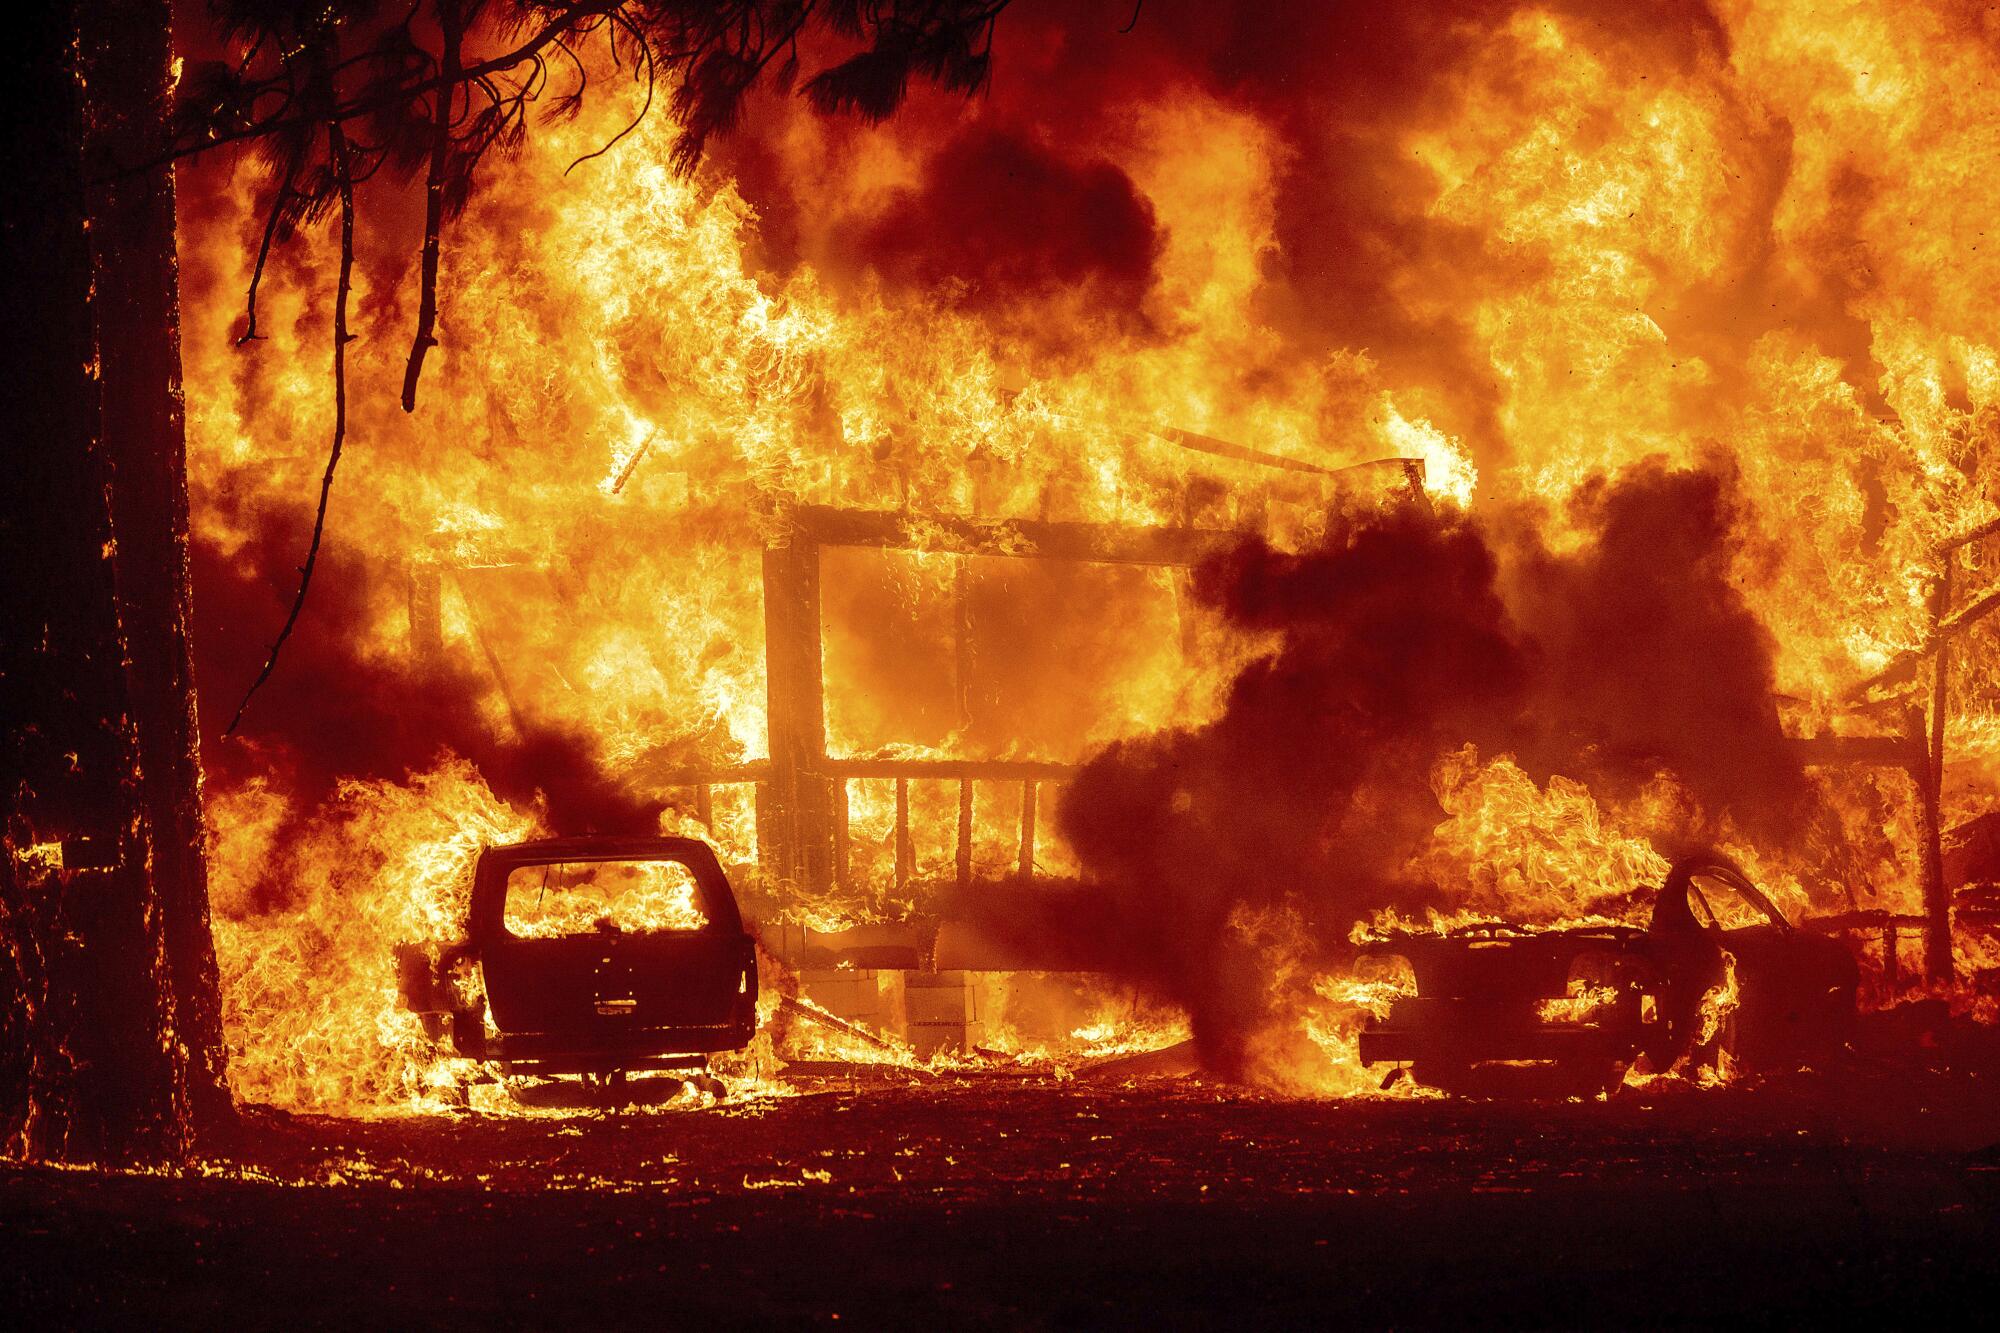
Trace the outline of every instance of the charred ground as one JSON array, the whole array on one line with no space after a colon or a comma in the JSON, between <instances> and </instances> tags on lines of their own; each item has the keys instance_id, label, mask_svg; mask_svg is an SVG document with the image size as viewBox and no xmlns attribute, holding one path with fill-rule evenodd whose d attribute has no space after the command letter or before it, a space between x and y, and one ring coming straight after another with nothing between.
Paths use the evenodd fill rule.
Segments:
<instances>
[{"instance_id":1,"label":"charred ground","mask_svg":"<svg viewBox=\"0 0 2000 1333\"><path fill-rule=\"evenodd\" d=\"M829 1323L1028 1327L1149 1324L1171 1310L1179 1323L1643 1325L1792 1320L1830 1311L1899 1321L1953 1313L1960 1298L2000 1278L2000 1159L1982 1149L2000 1135L2000 1108L1978 1078L1871 1074L1837 1084L1809 1079L1722 1091L1629 1092L1612 1101L1541 1106L1397 1100L1291 1102L1182 1079L1046 1083L1011 1077L828 1087L802 1095L709 1110L526 1120L413 1118L361 1123L249 1109L237 1154L213 1174L168 1177L12 1169L0 1177L0 1272L7 1301L24 1323L265 1326Z\"/></svg>"}]
</instances>

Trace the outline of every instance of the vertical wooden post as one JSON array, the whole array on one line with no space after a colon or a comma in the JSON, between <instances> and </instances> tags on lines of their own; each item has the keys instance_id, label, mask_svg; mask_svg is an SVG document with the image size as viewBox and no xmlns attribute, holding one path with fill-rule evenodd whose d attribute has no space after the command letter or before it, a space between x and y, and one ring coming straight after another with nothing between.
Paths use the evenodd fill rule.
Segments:
<instances>
[{"instance_id":1,"label":"vertical wooden post","mask_svg":"<svg viewBox=\"0 0 2000 1333\"><path fill-rule=\"evenodd\" d=\"M701 782L696 789L696 813L698 821L712 833L714 828L712 790L711 784Z\"/></svg>"},{"instance_id":2,"label":"vertical wooden post","mask_svg":"<svg viewBox=\"0 0 2000 1333\"><path fill-rule=\"evenodd\" d=\"M442 654L441 592L442 582L440 569L428 560L412 563L409 573L408 619L411 656L420 665L434 664Z\"/></svg>"},{"instance_id":3,"label":"vertical wooden post","mask_svg":"<svg viewBox=\"0 0 2000 1333\"><path fill-rule=\"evenodd\" d=\"M760 875L775 875L778 851L770 834L776 817L777 802L774 795L772 782L767 779L755 783L752 789L752 801L757 869Z\"/></svg>"},{"instance_id":4,"label":"vertical wooden post","mask_svg":"<svg viewBox=\"0 0 2000 1333\"><path fill-rule=\"evenodd\" d=\"M962 890L970 885L972 873L973 833L973 783L970 776L960 778L959 796L957 854L957 883Z\"/></svg>"},{"instance_id":5,"label":"vertical wooden post","mask_svg":"<svg viewBox=\"0 0 2000 1333\"><path fill-rule=\"evenodd\" d=\"M1173 596L1182 655L1188 660L1195 657L1197 646L1197 622L1191 569L1178 565L1168 572Z\"/></svg>"},{"instance_id":6,"label":"vertical wooden post","mask_svg":"<svg viewBox=\"0 0 2000 1333\"><path fill-rule=\"evenodd\" d=\"M1038 783L1031 778L1022 783L1020 837L1018 875L1023 882L1031 881L1034 873Z\"/></svg>"},{"instance_id":7,"label":"vertical wooden post","mask_svg":"<svg viewBox=\"0 0 2000 1333\"><path fill-rule=\"evenodd\" d=\"M478 611L478 602L466 584L464 571L457 571L453 576L467 614L473 638L480 649L494 683L501 695L516 735L525 738L528 733L527 721L514 691L503 660L493 647Z\"/></svg>"},{"instance_id":8,"label":"vertical wooden post","mask_svg":"<svg viewBox=\"0 0 2000 1333\"><path fill-rule=\"evenodd\" d=\"M1427 471L1424 460L1416 458L1402 459L1405 479L1409 489L1410 502L1428 514L1432 508L1426 485Z\"/></svg>"},{"instance_id":9,"label":"vertical wooden post","mask_svg":"<svg viewBox=\"0 0 2000 1333\"><path fill-rule=\"evenodd\" d=\"M954 627L954 676L953 693L957 724L962 729L969 727L971 718L969 695L969 683L971 652L969 612L967 593L969 556L956 556L954 560L953 587Z\"/></svg>"},{"instance_id":10,"label":"vertical wooden post","mask_svg":"<svg viewBox=\"0 0 2000 1333\"><path fill-rule=\"evenodd\" d=\"M844 890L850 883L849 863L850 857L850 796L847 780L836 777L833 781L831 807L833 842L833 883Z\"/></svg>"},{"instance_id":11,"label":"vertical wooden post","mask_svg":"<svg viewBox=\"0 0 2000 1333\"><path fill-rule=\"evenodd\" d=\"M1951 968L1948 911L1942 868L1942 822L1938 787L1934 781L1924 717L1921 711L1912 707L1905 720L1907 742L1912 753L1909 773L1917 789L1919 822L1918 835L1925 921L1924 938L1924 972L1927 980L1950 980Z\"/></svg>"},{"instance_id":12,"label":"vertical wooden post","mask_svg":"<svg viewBox=\"0 0 2000 1333\"><path fill-rule=\"evenodd\" d=\"M895 821L894 828L895 886L899 894L907 889L913 873L913 849L909 825L908 781L899 776L895 781Z\"/></svg>"},{"instance_id":13,"label":"vertical wooden post","mask_svg":"<svg viewBox=\"0 0 2000 1333\"><path fill-rule=\"evenodd\" d=\"M1920 779L1924 845L1923 850L1925 930L1924 953L1926 978L1935 983L1951 983L1954 974L1949 890L1944 878L1942 855L1942 785L1946 719L1949 697L1949 642L1939 639L1934 658L1928 734L1924 742L1924 768ZM1948 552L1931 603L1933 630L1950 611L1953 557Z\"/></svg>"},{"instance_id":14,"label":"vertical wooden post","mask_svg":"<svg viewBox=\"0 0 2000 1333\"><path fill-rule=\"evenodd\" d=\"M767 718L771 767L765 808L760 810L767 873L818 893L833 883L834 843L831 781L824 776L825 734L818 545L796 533L792 545L765 549L762 566L766 636Z\"/></svg>"}]
</instances>

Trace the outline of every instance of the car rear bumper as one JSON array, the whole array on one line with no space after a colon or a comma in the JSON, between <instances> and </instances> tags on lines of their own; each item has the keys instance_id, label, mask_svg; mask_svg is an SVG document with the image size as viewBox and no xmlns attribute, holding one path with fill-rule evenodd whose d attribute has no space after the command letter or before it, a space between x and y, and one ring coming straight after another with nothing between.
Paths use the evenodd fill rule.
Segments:
<instances>
[{"instance_id":1,"label":"car rear bumper","mask_svg":"<svg viewBox=\"0 0 2000 1333\"><path fill-rule=\"evenodd\" d=\"M503 1033L486 1039L483 1056L509 1073L584 1073L628 1069L662 1069L698 1065L707 1054L743 1048L754 1034L754 1022L708 1026L687 1026L607 1033Z\"/></svg>"},{"instance_id":2,"label":"car rear bumper","mask_svg":"<svg viewBox=\"0 0 2000 1333\"><path fill-rule=\"evenodd\" d=\"M1633 1033L1615 1028L1575 1023L1571 1024L1538 1024L1468 1030L1451 1026L1421 1027L1385 1026L1366 1028L1359 1034L1358 1053L1362 1065L1423 1061L1464 1065L1490 1061L1629 1061L1637 1052L1637 1041Z\"/></svg>"}]
</instances>

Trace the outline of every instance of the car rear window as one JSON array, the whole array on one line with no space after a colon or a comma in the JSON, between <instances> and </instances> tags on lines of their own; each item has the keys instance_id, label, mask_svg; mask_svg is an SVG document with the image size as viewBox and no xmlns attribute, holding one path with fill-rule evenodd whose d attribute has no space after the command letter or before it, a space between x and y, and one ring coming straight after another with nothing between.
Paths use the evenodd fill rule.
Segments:
<instances>
[{"instance_id":1,"label":"car rear window","mask_svg":"<svg viewBox=\"0 0 2000 1333\"><path fill-rule=\"evenodd\" d=\"M1690 880L1689 893L1690 907L1697 921L1703 925L1728 930L1770 924L1770 917L1726 880L1717 876L1697 874Z\"/></svg>"},{"instance_id":2,"label":"car rear window","mask_svg":"<svg viewBox=\"0 0 2000 1333\"><path fill-rule=\"evenodd\" d=\"M681 862L602 860L517 866L508 873L503 921L507 931L516 936L537 938L598 932L633 933L702 929L708 921L693 872Z\"/></svg>"}]
</instances>

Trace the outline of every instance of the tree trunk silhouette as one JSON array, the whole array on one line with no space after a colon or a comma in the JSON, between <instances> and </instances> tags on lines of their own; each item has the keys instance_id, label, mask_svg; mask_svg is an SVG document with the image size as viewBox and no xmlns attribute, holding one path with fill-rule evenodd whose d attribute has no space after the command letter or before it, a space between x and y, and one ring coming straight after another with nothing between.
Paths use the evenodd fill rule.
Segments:
<instances>
[{"instance_id":1,"label":"tree trunk silhouette","mask_svg":"<svg viewBox=\"0 0 2000 1333\"><path fill-rule=\"evenodd\" d=\"M0 495L0 719L6 722L0 792L0 1141L10 1155L69 1161L162 1161L182 1158L231 1117L222 1071L219 989L208 913L190 660L186 472L180 377L172 173L119 173L119 165L156 156L165 143L171 54L168 0L70 0L23 13L20 112L5 133L3 241L9 374L0 377L0 426L9 438L8 480Z\"/></svg>"}]
</instances>

